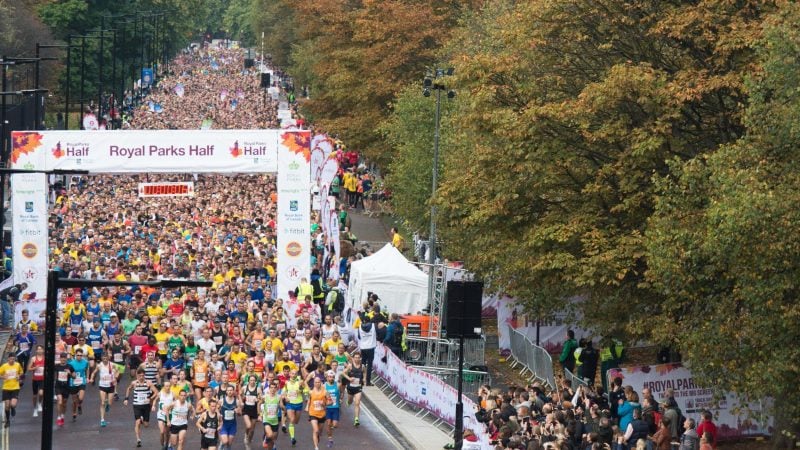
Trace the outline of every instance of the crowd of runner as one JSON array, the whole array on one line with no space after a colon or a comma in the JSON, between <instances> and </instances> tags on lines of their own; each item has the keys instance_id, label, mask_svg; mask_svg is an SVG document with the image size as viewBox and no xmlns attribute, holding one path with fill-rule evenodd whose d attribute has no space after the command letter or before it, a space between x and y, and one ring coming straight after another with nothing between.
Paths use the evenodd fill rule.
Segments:
<instances>
[{"instance_id":1,"label":"crowd of runner","mask_svg":"<svg viewBox=\"0 0 800 450\"><path fill-rule=\"evenodd\" d=\"M72 278L137 281L184 278L210 281L212 287L164 289L141 285L60 291L56 356L57 427L68 427L79 420L85 406L100 408L100 428L107 426L107 413L120 400L131 409L138 447L151 420L156 422L162 448L183 448L187 433L200 432L202 448L231 448L237 434L248 444L257 436L264 448L274 448L282 432L294 447L301 416L309 419L315 449L325 440L331 448L343 401L354 406L354 426L358 427L362 386L367 385L371 361L363 362L354 342L355 333L341 319L342 300L334 282L326 283L317 270L292 293L274 293L276 257L276 187L273 175L143 175L78 177L56 188L50 219L50 267ZM174 74L163 79L129 121L131 127L141 129L276 128L277 101L261 91L258 73L243 68L243 51L204 48L178 56L173 66ZM43 349L30 331L37 323L25 314L17 325L16 348L0 368L7 428L13 419L26 371L31 373L35 417L41 410L44 367ZM195 197L138 198L136 186L141 181L189 181L195 181ZM87 388L99 391L100 405L83 405ZM311 225L316 239L324 240L317 223ZM314 268L320 254L309 262Z\"/></svg>"}]
</instances>

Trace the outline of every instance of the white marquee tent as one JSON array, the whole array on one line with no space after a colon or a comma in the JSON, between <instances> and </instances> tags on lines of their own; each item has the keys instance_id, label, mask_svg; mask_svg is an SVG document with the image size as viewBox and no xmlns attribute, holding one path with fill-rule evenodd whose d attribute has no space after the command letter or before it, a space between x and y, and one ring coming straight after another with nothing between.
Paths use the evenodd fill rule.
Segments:
<instances>
[{"instance_id":1,"label":"white marquee tent","mask_svg":"<svg viewBox=\"0 0 800 450\"><path fill-rule=\"evenodd\" d=\"M428 302L428 276L411 263L395 248L390 243L370 256L352 263L350 275L350 281L345 303L355 310L360 310L363 303L367 298L368 292L373 292L378 295L382 310L389 313L408 314L414 314L426 307Z\"/></svg>"}]
</instances>

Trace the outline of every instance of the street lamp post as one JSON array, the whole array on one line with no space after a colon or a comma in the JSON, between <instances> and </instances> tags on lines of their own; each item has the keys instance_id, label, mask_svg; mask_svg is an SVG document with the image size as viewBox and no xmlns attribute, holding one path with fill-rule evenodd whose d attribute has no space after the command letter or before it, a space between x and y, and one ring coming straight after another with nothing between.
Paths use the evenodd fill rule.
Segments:
<instances>
[{"instance_id":1,"label":"street lamp post","mask_svg":"<svg viewBox=\"0 0 800 450\"><path fill-rule=\"evenodd\" d=\"M431 200L429 242L428 247L429 281L428 302L432 312L434 297L436 269L435 265L436 257L436 215L437 209L434 201L436 193L438 181L439 153L440 129L441 103L441 93L448 88L439 80L446 76L450 76L454 73L452 68L444 69L437 68L431 75L425 77L423 85L423 96L429 97L432 89L436 91L435 125L434 138L432 177ZM450 90L446 92L448 98L453 98L455 95L454 91ZM434 336L438 339L441 336Z\"/></svg>"},{"instance_id":2,"label":"street lamp post","mask_svg":"<svg viewBox=\"0 0 800 450\"><path fill-rule=\"evenodd\" d=\"M451 76L454 72L453 68L442 69L436 68L431 75L425 77L423 84L423 96L429 97L432 90L436 91L435 123L432 176L430 223L430 230L428 250L429 278L429 288L428 299L431 312L435 312L434 298L436 286L435 282L437 269L435 265L436 257L436 211L435 198L438 180L439 152L441 105L441 93L447 90L446 97L451 99L455 96L455 92L447 89L441 79L446 76ZM463 334L459 336L459 357L457 399L455 415L454 440L455 449L461 450L463 443L463 404L462 400L463 388L463 354L464 338ZM434 339L438 339L442 336L434 336ZM433 320L440 320L439 316ZM442 311L440 305L438 311Z\"/></svg>"}]
</instances>

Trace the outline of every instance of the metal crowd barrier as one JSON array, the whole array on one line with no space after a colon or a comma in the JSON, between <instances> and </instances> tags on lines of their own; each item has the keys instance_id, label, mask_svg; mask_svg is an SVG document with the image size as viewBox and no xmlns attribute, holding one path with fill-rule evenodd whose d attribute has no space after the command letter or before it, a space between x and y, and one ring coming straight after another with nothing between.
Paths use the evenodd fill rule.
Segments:
<instances>
[{"instance_id":1,"label":"metal crowd barrier","mask_svg":"<svg viewBox=\"0 0 800 450\"><path fill-rule=\"evenodd\" d=\"M556 388L552 359L550 355L544 348L537 346L524 335L515 330L510 326L507 327L510 338L512 362L511 367L514 368L521 366L520 375L526 377L531 381L537 380L547 384L552 389Z\"/></svg>"},{"instance_id":2,"label":"metal crowd barrier","mask_svg":"<svg viewBox=\"0 0 800 450\"><path fill-rule=\"evenodd\" d=\"M414 365L423 365L427 363L426 358L427 346L434 340L430 338L413 336L406 337L407 350L403 353L402 358L406 363ZM459 344L458 340L438 339L439 350L436 361L432 365L446 367L456 367L458 364L459 348ZM485 366L485 339L482 337L478 339L465 339L464 352L464 362L465 366Z\"/></svg>"},{"instance_id":3,"label":"metal crowd barrier","mask_svg":"<svg viewBox=\"0 0 800 450\"><path fill-rule=\"evenodd\" d=\"M577 389L578 386L588 386L588 384L585 380L578 376L574 374L566 368L564 368L564 378L570 382L570 386L574 389Z\"/></svg>"},{"instance_id":4,"label":"metal crowd barrier","mask_svg":"<svg viewBox=\"0 0 800 450\"><path fill-rule=\"evenodd\" d=\"M479 388L483 385L491 385L491 378L488 372L469 370L463 370L463 382L462 384L463 394L478 404L480 400L477 395ZM449 368L418 366L416 368L436 376L450 386L457 389L458 377L458 368Z\"/></svg>"}]
</instances>

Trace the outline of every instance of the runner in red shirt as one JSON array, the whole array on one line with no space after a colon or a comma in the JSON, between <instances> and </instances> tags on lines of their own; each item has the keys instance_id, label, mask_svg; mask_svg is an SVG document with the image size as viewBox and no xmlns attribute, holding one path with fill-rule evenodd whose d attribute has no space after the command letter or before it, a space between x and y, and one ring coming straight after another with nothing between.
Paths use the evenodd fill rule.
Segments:
<instances>
[{"instance_id":1,"label":"runner in red shirt","mask_svg":"<svg viewBox=\"0 0 800 450\"><path fill-rule=\"evenodd\" d=\"M38 417L39 413L42 409L42 402L44 398L44 369L45 359L43 346L39 345L36 348L36 352L29 362L28 371L32 372L33 408L33 417Z\"/></svg>"}]
</instances>

